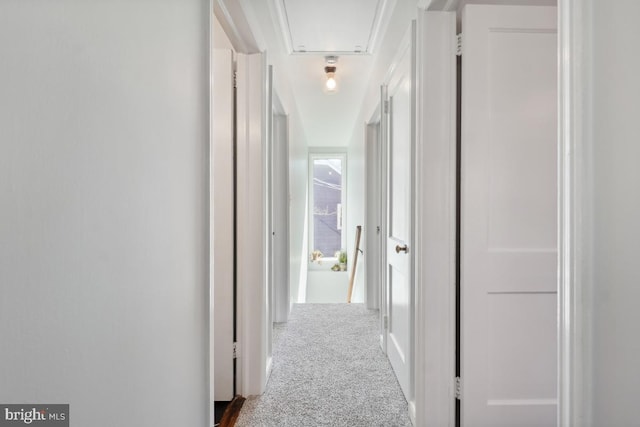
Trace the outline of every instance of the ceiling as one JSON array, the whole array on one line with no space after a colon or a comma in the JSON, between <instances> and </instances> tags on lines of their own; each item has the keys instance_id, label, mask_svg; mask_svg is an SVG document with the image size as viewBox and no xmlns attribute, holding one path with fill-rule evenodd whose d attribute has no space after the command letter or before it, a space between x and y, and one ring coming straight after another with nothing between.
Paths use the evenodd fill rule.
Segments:
<instances>
[{"instance_id":1,"label":"ceiling","mask_svg":"<svg viewBox=\"0 0 640 427\"><path fill-rule=\"evenodd\" d=\"M284 40L290 53L330 53L371 54L380 31L382 14L387 0L275 0L278 15Z\"/></svg>"},{"instance_id":2,"label":"ceiling","mask_svg":"<svg viewBox=\"0 0 640 427\"><path fill-rule=\"evenodd\" d=\"M244 45L246 51L266 51L269 63L273 64L276 89L286 86L289 99L287 113L298 112L292 118L301 127L309 147L346 147L363 119L359 117L365 97L371 93L369 81L378 56L392 57L395 47L394 42L407 31L407 12L434 2L456 5L476 2L480 0L214 0L222 9L221 20L233 21L236 31L242 33L249 32L255 46ZM338 86L336 93L328 93L324 88L325 77L325 55L338 55L336 78ZM557 0L481 0L488 3L523 3L536 2L551 3ZM380 79L380 70L376 69L376 78Z\"/></svg>"},{"instance_id":3,"label":"ceiling","mask_svg":"<svg viewBox=\"0 0 640 427\"><path fill-rule=\"evenodd\" d=\"M274 81L285 81L295 102L299 121L310 147L334 147L347 146L353 135L358 119L378 48L383 38L395 5L405 0L295 0L240 0L244 14L253 34L254 38L263 40L258 50L266 50L270 61L274 66ZM331 94L324 89L326 78L324 70L326 55L338 55L336 74L337 90ZM218 0L230 10L239 3L235 0Z\"/></svg>"}]
</instances>

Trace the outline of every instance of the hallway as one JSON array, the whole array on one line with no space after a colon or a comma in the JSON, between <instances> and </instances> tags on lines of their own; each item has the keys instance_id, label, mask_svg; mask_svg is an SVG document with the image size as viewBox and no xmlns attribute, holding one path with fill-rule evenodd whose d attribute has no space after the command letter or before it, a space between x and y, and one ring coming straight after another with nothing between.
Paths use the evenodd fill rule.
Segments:
<instances>
[{"instance_id":1,"label":"hallway","mask_svg":"<svg viewBox=\"0 0 640 427\"><path fill-rule=\"evenodd\" d=\"M294 304L289 322L277 326L274 342L273 369L264 395L250 398L245 402L236 426L240 427L271 426L410 426L406 401L386 357L380 349L377 323L379 311L367 310L363 304Z\"/></svg>"},{"instance_id":2,"label":"hallway","mask_svg":"<svg viewBox=\"0 0 640 427\"><path fill-rule=\"evenodd\" d=\"M0 2L0 416L0 424L15 424L13 413L43 413L49 405L66 406L66 425L100 427L212 427L217 380L227 379L241 396L259 396L247 403L243 425L407 425L407 411L415 427L638 426L638 421L640 254L640 125L640 56L634 55L640 35L640 1L554 0L371 0L315 2L311 0L198 0L128 1L23 0ZM309 154L317 148L346 151L348 166L343 231L363 225L363 262L355 270L354 301L380 310L381 320L362 306L296 306L271 364L271 333L274 313L288 315L292 303L305 302L310 253ZM271 207L267 189L272 124L287 123L288 169L288 191L282 191L289 218L287 229L270 229ZM406 339L407 406L378 346L376 324L390 343L396 330ZM395 193L411 201L410 233L403 243L391 240L395 215L387 215ZM385 172L397 158L396 170L414 173L415 186L393 186L394 175L368 190L369 165ZM239 217L229 217L238 227L217 223L231 203L216 203L215 191L236 186ZM284 280L275 279L267 259L280 240L289 244L276 259L288 262ZM413 145L400 156L384 156L394 129ZM229 175L231 163L216 150L235 146L244 174ZM213 103L235 98L244 110L216 114ZM552 25L534 24L531 9L507 20L519 7L539 8ZM305 341L296 330L310 331L311 309L329 309ZM216 286L237 271L237 294L216 292ZM215 326L237 325L225 346L215 339ZM238 377L217 375L216 361L236 363ZM215 49L226 49L226 80L218 76ZM215 318L235 304L242 317L226 324ZM401 256L410 264L405 275L382 258ZM410 328L396 328L389 301L403 301L398 319ZM393 281L408 278L410 292L393 293ZM376 218L369 218L371 195L380 195ZM226 140L213 134L225 123L232 131ZM222 97L211 85L226 81L228 98ZM382 153L374 164L368 148L377 143ZM222 238L229 229L238 236L237 247ZM329 94L326 82L335 77L336 92ZM330 338L339 338L328 349L316 350ZM233 254L231 261L213 259L219 254ZM557 16L542 10L557 4ZM351 388L357 378L369 386ZM545 411L543 422L530 411ZM350 237L344 250L354 253Z\"/></svg>"}]
</instances>

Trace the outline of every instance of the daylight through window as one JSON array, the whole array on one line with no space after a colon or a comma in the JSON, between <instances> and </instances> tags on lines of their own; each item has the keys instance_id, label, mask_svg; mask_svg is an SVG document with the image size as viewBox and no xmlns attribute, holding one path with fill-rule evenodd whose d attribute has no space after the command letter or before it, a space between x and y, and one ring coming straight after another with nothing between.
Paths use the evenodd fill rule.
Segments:
<instances>
[{"instance_id":1,"label":"daylight through window","mask_svg":"<svg viewBox=\"0 0 640 427\"><path fill-rule=\"evenodd\" d=\"M327 156L325 157L312 157L310 164L313 176L312 183L312 198L311 202L312 214L312 240L311 244L312 252L316 254L316 259L320 253L322 258L333 258L337 252L344 249L343 222L344 213L343 209L344 203L344 156Z\"/></svg>"}]
</instances>

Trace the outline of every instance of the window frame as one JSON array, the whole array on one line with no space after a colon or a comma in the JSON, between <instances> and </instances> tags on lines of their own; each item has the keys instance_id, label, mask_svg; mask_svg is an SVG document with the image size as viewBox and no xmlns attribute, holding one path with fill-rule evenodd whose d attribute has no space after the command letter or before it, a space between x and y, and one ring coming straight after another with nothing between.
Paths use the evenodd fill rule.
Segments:
<instances>
[{"instance_id":1,"label":"window frame","mask_svg":"<svg viewBox=\"0 0 640 427\"><path fill-rule=\"evenodd\" d=\"M311 255L315 249L314 232L314 161L325 159L341 159L341 180L342 184L341 197L342 212L341 243L340 249L346 250L347 238L346 239L347 219L347 153L346 149L340 148L329 148L323 149L315 148L309 150L308 161L308 194L309 194L307 206L308 214L308 251L307 262L309 270L330 270L333 265L339 262L334 255L322 257L322 263L312 262Z\"/></svg>"}]
</instances>

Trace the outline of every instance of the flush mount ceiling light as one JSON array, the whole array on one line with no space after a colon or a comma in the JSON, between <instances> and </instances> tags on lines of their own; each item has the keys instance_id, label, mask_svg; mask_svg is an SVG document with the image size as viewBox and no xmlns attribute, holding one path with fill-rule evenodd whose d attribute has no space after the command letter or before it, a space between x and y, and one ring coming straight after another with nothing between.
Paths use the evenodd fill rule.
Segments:
<instances>
[{"instance_id":1,"label":"flush mount ceiling light","mask_svg":"<svg viewBox=\"0 0 640 427\"><path fill-rule=\"evenodd\" d=\"M324 68L325 73L327 78L326 79L325 86L327 91L331 92L335 91L337 87L337 83L335 77L337 58L336 56L326 56L325 59L327 64Z\"/></svg>"},{"instance_id":2,"label":"flush mount ceiling light","mask_svg":"<svg viewBox=\"0 0 640 427\"><path fill-rule=\"evenodd\" d=\"M330 91L334 91L336 89L337 85L334 75L335 75L336 67L334 66L327 66L324 68L327 78L327 79L325 83L326 88Z\"/></svg>"}]
</instances>

